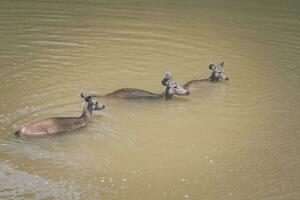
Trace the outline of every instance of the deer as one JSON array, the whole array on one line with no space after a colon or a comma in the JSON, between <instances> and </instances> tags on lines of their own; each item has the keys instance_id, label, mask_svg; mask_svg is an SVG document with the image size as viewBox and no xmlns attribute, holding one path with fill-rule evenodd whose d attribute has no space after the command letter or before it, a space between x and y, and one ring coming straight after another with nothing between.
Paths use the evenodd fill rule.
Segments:
<instances>
[{"instance_id":1,"label":"deer","mask_svg":"<svg viewBox=\"0 0 300 200\"><path fill-rule=\"evenodd\" d=\"M80 92L80 96L85 102L82 113L79 117L53 117L44 119L40 119L29 122L24 125L17 131L15 133L16 137L20 137L20 135L35 136L47 135L51 135L63 132L66 132L78 129L86 126L92 117L92 112L95 111L104 109L105 107L104 105L99 103L89 95L84 92Z\"/></svg>"},{"instance_id":2,"label":"deer","mask_svg":"<svg viewBox=\"0 0 300 200\"><path fill-rule=\"evenodd\" d=\"M189 95L191 93L185 89L172 80L171 72L167 72L161 82L161 83L165 88L163 92L159 93L155 93L140 89L134 88L123 88L116 90L113 92L106 94L102 96L92 95L94 97L99 97L103 99L158 99L171 100L174 95L185 96Z\"/></svg>"},{"instance_id":3,"label":"deer","mask_svg":"<svg viewBox=\"0 0 300 200\"><path fill-rule=\"evenodd\" d=\"M209 78L203 79L197 79L186 82L183 86L183 88L189 91L193 88L194 88L201 84L205 82L217 82L221 80L229 80L229 77L225 74L224 69L224 62L219 63L221 64L209 64L209 69L211 70L211 74L210 74Z\"/></svg>"}]
</instances>

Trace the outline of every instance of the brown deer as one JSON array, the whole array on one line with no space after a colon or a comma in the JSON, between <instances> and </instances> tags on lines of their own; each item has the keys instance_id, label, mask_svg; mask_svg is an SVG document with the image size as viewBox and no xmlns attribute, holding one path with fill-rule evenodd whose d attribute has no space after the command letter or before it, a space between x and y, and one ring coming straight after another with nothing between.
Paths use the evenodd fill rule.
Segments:
<instances>
[{"instance_id":1,"label":"brown deer","mask_svg":"<svg viewBox=\"0 0 300 200\"><path fill-rule=\"evenodd\" d=\"M85 100L85 103L81 116L77 117L55 117L44 119L43 119L32 121L24 125L17 131L15 133L16 136L20 136L20 134L25 135L36 136L43 135L47 135L70 131L73 130L86 126L89 121L90 121L92 116L92 112L96 110L101 110L105 108L105 106L101 104L100 104L89 95L83 92L80 93L81 98Z\"/></svg>"},{"instance_id":2,"label":"brown deer","mask_svg":"<svg viewBox=\"0 0 300 200\"><path fill-rule=\"evenodd\" d=\"M169 71L165 75L165 76L161 82L164 87L165 85L165 90L161 93L154 93L140 89L132 88L125 88L119 89L115 91L102 96L93 95L93 97L99 97L105 99L147 99L145 98L152 99L163 99L167 100L172 99L173 95L176 95L185 96L189 95L189 92L181 86L172 80L172 77Z\"/></svg>"},{"instance_id":3,"label":"brown deer","mask_svg":"<svg viewBox=\"0 0 300 200\"><path fill-rule=\"evenodd\" d=\"M214 82L216 82L220 80L229 80L229 77L225 74L224 69L224 62L219 63L221 64L210 64L209 67L210 71L211 69L211 74L209 78L205 79L198 79L189 81L184 84L183 87L184 88L188 90L189 90L193 87L197 87L197 85L201 84L201 83L209 81Z\"/></svg>"}]
</instances>

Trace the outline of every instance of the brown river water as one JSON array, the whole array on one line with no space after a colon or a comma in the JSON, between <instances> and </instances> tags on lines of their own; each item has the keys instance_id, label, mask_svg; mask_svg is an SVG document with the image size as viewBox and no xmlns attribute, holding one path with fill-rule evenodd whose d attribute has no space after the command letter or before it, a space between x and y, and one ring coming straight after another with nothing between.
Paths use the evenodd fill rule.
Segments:
<instances>
[{"instance_id":1,"label":"brown river water","mask_svg":"<svg viewBox=\"0 0 300 200\"><path fill-rule=\"evenodd\" d=\"M300 0L227 1L213 0L166 1L106 0L40 0L1 0L0 7L0 199L52 199L155 200L159 199L178 200L216 200L225 199L244 200L261 199L274 200L281 199L296 200L300 199L300 35ZM176 97L169 101L123 101L107 105L105 110L94 112L92 121L85 128L57 136L35 138L15 137L14 132L23 123L33 119L57 116L79 116L84 104L78 93L83 90L96 94L105 94L124 87L134 87L160 93L163 89L160 82L165 72L170 71L177 82L182 84L190 79L209 77L208 63L219 63L225 61L224 68L231 80L212 84L207 84L185 97Z\"/></svg>"}]
</instances>

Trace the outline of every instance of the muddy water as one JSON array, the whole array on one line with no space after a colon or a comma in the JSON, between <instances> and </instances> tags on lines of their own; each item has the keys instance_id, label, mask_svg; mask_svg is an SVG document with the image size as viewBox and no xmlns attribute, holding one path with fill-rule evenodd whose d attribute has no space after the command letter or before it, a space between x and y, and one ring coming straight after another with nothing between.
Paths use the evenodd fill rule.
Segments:
<instances>
[{"instance_id":1,"label":"muddy water","mask_svg":"<svg viewBox=\"0 0 300 200\"><path fill-rule=\"evenodd\" d=\"M98 1L16 1L2 0L0 6L0 172L0 199L7 199L213 199L300 199L300 157L299 147L300 127L299 123L300 101L299 83L300 67L300 30L299 1L216 1ZM162 92L160 81L166 71L171 71L178 84L194 78L209 76L208 64L225 61L225 70L231 81L205 85L187 97L177 97L170 101L148 101L120 102L107 106L106 110L94 113L92 121L87 127L61 136L38 138L15 138L14 131L20 124L33 119L54 116L79 116L84 102L78 97L81 90L99 94L104 94L122 87L136 87L155 92Z\"/></svg>"}]
</instances>

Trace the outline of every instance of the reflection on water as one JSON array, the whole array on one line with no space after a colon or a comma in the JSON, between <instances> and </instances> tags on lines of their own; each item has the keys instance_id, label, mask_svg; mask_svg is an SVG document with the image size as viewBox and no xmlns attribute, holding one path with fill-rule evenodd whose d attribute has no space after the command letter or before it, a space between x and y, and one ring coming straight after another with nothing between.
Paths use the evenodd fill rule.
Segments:
<instances>
[{"instance_id":1,"label":"reflection on water","mask_svg":"<svg viewBox=\"0 0 300 200\"><path fill-rule=\"evenodd\" d=\"M300 182L299 137L299 92L300 18L298 12L299 2L295 0L283 1L209 1L153 1L149 2L123 1L39 1L13 1L3 0L0 9L0 57L0 125L0 199L41 199L45 198L64 199L298 199ZM144 101L118 102L99 112L95 112L91 123L85 128L61 136L40 138L14 138L14 130L21 124L34 118L54 116L80 116L83 103L79 96L81 89L98 94L104 94L123 87L134 87L156 92L163 91L160 81L166 71L171 71L177 82L182 83L195 78L207 78L209 74L208 63L218 63L225 60L225 70L231 81L205 85L187 97L177 97L170 101Z\"/></svg>"}]
</instances>

